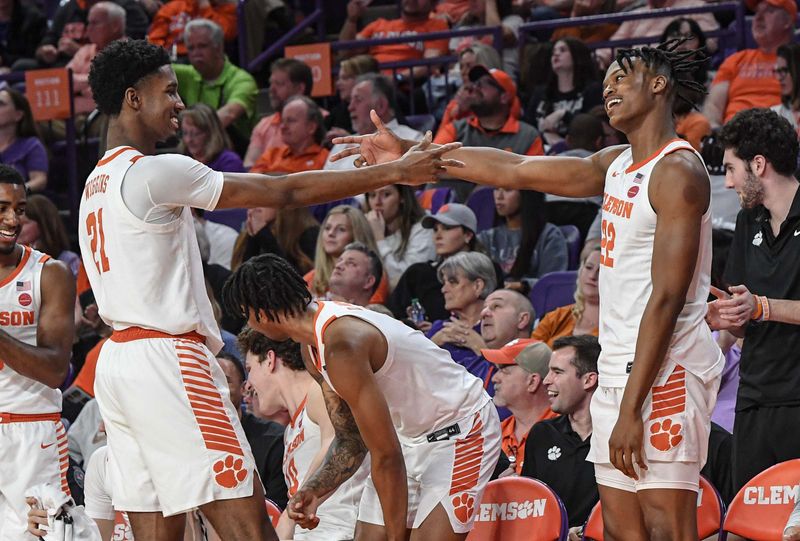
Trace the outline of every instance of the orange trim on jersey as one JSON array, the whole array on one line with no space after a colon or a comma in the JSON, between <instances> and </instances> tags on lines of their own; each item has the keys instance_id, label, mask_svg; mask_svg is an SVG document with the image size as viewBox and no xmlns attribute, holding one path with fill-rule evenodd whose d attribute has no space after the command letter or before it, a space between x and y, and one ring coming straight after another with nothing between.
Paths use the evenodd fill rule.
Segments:
<instances>
[{"instance_id":1,"label":"orange trim on jersey","mask_svg":"<svg viewBox=\"0 0 800 541\"><path fill-rule=\"evenodd\" d=\"M42 414L20 414L0 412L0 424L48 421L59 422L61 419L61 415L59 412Z\"/></svg>"},{"instance_id":2,"label":"orange trim on jersey","mask_svg":"<svg viewBox=\"0 0 800 541\"><path fill-rule=\"evenodd\" d=\"M16 268L4 279L0 283L0 287L3 287L8 284L12 281L19 275L26 264L32 252L31 248L25 245L21 245L23 249L23 254Z\"/></svg>"},{"instance_id":3,"label":"orange trim on jersey","mask_svg":"<svg viewBox=\"0 0 800 541\"><path fill-rule=\"evenodd\" d=\"M136 156L135 156L130 159L130 162L135 164L137 161L143 157L145 156L141 154Z\"/></svg>"},{"instance_id":4,"label":"orange trim on jersey","mask_svg":"<svg viewBox=\"0 0 800 541\"><path fill-rule=\"evenodd\" d=\"M61 489L66 495L71 496L67 478L67 473L69 465L68 450L68 443L66 431L61 421L60 416L56 424L56 431L59 461L59 465Z\"/></svg>"},{"instance_id":5,"label":"orange trim on jersey","mask_svg":"<svg viewBox=\"0 0 800 541\"><path fill-rule=\"evenodd\" d=\"M652 388L652 411L648 420L652 420L684 412L686 408L686 399L685 370L682 366L678 365L667 380L664 385Z\"/></svg>"},{"instance_id":6,"label":"orange trim on jersey","mask_svg":"<svg viewBox=\"0 0 800 541\"><path fill-rule=\"evenodd\" d=\"M136 150L135 148L128 146L121 148L108 157L100 160L97 162L97 166L101 166L105 165L109 163L124 152L131 150Z\"/></svg>"},{"instance_id":7,"label":"orange trim on jersey","mask_svg":"<svg viewBox=\"0 0 800 541\"><path fill-rule=\"evenodd\" d=\"M645 159L628 167L625 171L626 174L630 173L644 166L648 163L660 155L667 146L675 142L682 141L684 140L678 138L674 138L666 143L657 150L652 154ZM691 148L691 145L687 142L687 148Z\"/></svg>"},{"instance_id":8,"label":"orange trim on jersey","mask_svg":"<svg viewBox=\"0 0 800 541\"><path fill-rule=\"evenodd\" d=\"M51 259L51 256L44 254L38 261L38 263L42 264Z\"/></svg>"},{"instance_id":9,"label":"orange trim on jersey","mask_svg":"<svg viewBox=\"0 0 800 541\"><path fill-rule=\"evenodd\" d=\"M323 350L321 347L321 343L323 339L324 333L327 328L333 321L337 319L337 316L334 316L324 323L318 335L316 332L318 316L324 308L325 302L317 300L318 308L313 318L313 327L315 330L315 342L316 348L315 363L317 370L321 372L323 369L324 360L321 353Z\"/></svg>"},{"instance_id":10,"label":"orange trim on jersey","mask_svg":"<svg viewBox=\"0 0 800 541\"><path fill-rule=\"evenodd\" d=\"M475 425L468 435L455 443L455 456L453 466L450 495L454 495L471 490L477 486L480 473L482 459L484 455L483 445L484 441L482 434L483 424L479 413L475 413Z\"/></svg>"},{"instance_id":11,"label":"orange trim on jersey","mask_svg":"<svg viewBox=\"0 0 800 541\"><path fill-rule=\"evenodd\" d=\"M297 409L292 416L290 420L290 424L293 429L295 425L295 422L305 407L307 402L308 396L306 395L301 402Z\"/></svg>"},{"instance_id":12,"label":"orange trim on jersey","mask_svg":"<svg viewBox=\"0 0 800 541\"><path fill-rule=\"evenodd\" d=\"M214 382L206 354L196 349L194 341L190 339L184 341L176 341L175 346L175 353L179 360L180 371L182 380L190 406L207 449L217 451L226 452L240 456L244 456L237 434L225 409L223 400Z\"/></svg>"},{"instance_id":13,"label":"orange trim on jersey","mask_svg":"<svg viewBox=\"0 0 800 541\"><path fill-rule=\"evenodd\" d=\"M113 332L110 338L113 342L123 343L141 339L164 338L187 340L199 343L205 343L205 337L194 331L178 335L174 335L160 331L138 327L130 327L125 329Z\"/></svg>"}]
</instances>

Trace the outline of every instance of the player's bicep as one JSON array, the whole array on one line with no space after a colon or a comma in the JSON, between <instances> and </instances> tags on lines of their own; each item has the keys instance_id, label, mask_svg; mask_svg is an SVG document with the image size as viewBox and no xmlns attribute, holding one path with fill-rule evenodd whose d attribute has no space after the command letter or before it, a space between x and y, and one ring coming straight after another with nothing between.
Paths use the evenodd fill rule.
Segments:
<instances>
[{"instance_id":1,"label":"player's bicep","mask_svg":"<svg viewBox=\"0 0 800 541\"><path fill-rule=\"evenodd\" d=\"M137 161L126 176L126 180L134 173L144 192L138 196L146 197L153 206L187 206L209 210L215 209L223 188L223 174L213 170L204 164L187 156L172 154L166 154L155 156L147 156ZM131 206L127 200L128 193L137 194L136 186L124 186L123 194L129 207Z\"/></svg>"},{"instance_id":2,"label":"player's bicep","mask_svg":"<svg viewBox=\"0 0 800 541\"><path fill-rule=\"evenodd\" d=\"M65 355L65 362L68 361L74 334L74 304L76 293L75 280L71 272L61 261L51 260L43 265L41 280L41 300L37 330L37 345L56 349Z\"/></svg>"}]
</instances>

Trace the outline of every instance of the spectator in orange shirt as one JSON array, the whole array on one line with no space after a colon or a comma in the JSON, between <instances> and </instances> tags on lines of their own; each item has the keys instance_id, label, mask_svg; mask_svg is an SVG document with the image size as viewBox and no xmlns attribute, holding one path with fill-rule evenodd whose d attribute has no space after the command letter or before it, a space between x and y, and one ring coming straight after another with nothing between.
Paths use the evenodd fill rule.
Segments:
<instances>
[{"instance_id":1,"label":"spectator in orange shirt","mask_svg":"<svg viewBox=\"0 0 800 541\"><path fill-rule=\"evenodd\" d=\"M501 423L502 435L502 449L508 458L514 473L519 474L523 466L525 446L528 434L535 423L557 416L550 408L548 395L543 382L548 373L551 350L546 344L530 339L517 339L499 349L484 349L480 351L485 358L496 366L497 370L491 378L494 385L494 395L493 400L496 406L508 408L512 414Z\"/></svg>"},{"instance_id":2,"label":"spectator in orange shirt","mask_svg":"<svg viewBox=\"0 0 800 541\"><path fill-rule=\"evenodd\" d=\"M266 150L251 168L251 172L266 173L291 173L310 170L321 169L327 159L329 151L320 146L325 134L325 130L321 111L314 101L306 96L299 95L289 98L281 113L281 134L284 144L280 146L270 148Z\"/></svg>"},{"instance_id":3,"label":"spectator in orange shirt","mask_svg":"<svg viewBox=\"0 0 800 541\"><path fill-rule=\"evenodd\" d=\"M586 243L581 253L579 270L575 295L575 303L558 308L541 316L541 320L532 333L531 338L542 341L552 346L555 340L563 336L589 334L597 336L599 324L599 301L598 284L600 253L600 243L595 240L591 240Z\"/></svg>"},{"instance_id":4,"label":"spectator in orange shirt","mask_svg":"<svg viewBox=\"0 0 800 541\"><path fill-rule=\"evenodd\" d=\"M237 35L237 22L236 3L229 0L171 0L163 5L157 12L153 20L147 37L150 42L160 45L173 52L173 56L186 56L187 50L184 41L184 30L187 23L192 20L199 18L208 19L218 24L223 30L225 42L229 42L235 39Z\"/></svg>"},{"instance_id":5,"label":"spectator in orange shirt","mask_svg":"<svg viewBox=\"0 0 800 541\"><path fill-rule=\"evenodd\" d=\"M366 9L366 2L362 0L350 0L347 7L347 19L340 32L339 39L343 41L358 39L369 39L410 36L432 32L448 31L449 27L446 21L431 16L433 0L401 0L401 18L389 20L381 18L369 24L358 33L357 28L358 22ZM374 46L364 50L351 50L346 53L351 56L360 53L367 52L373 56L381 63L439 57L448 54L448 39L438 39L437 40ZM421 67L415 70L415 75L424 76L428 73L427 67Z\"/></svg>"},{"instance_id":6,"label":"spectator in orange shirt","mask_svg":"<svg viewBox=\"0 0 800 541\"><path fill-rule=\"evenodd\" d=\"M283 58L274 62L271 67L270 83L268 91L270 105L274 113L260 120L252 131L250 142L243 160L245 167L252 167L255 162L267 149L282 145L283 141L280 134L281 112L288 99L295 95L303 95L310 96L313 85L313 78L310 67L299 60L288 58Z\"/></svg>"},{"instance_id":7,"label":"spectator in orange shirt","mask_svg":"<svg viewBox=\"0 0 800 541\"><path fill-rule=\"evenodd\" d=\"M450 127L439 130L433 142L440 144L459 141L466 146L487 146L527 155L543 155L543 145L542 140L536 128L516 118L512 112L520 107L516 91L516 85L506 73L498 69L489 70L479 65L472 68L469 73L469 79L473 86L473 96L470 107L475 116L456 121Z\"/></svg>"},{"instance_id":8,"label":"spectator in orange shirt","mask_svg":"<svg viewBox=\"0 0 800 541\"><path fill-rule=\"evenodd\" d=\"M758 4L752 24L752 34L759 48L742 50L728 57L721 65L713 82L703 111L714 129L729 121L738 111L752 108L769 107L780 103L780 85L773 75L777 49L780 45L792 42L797 12L796 0L763 0Z\"/></svg>"}]
</instances>

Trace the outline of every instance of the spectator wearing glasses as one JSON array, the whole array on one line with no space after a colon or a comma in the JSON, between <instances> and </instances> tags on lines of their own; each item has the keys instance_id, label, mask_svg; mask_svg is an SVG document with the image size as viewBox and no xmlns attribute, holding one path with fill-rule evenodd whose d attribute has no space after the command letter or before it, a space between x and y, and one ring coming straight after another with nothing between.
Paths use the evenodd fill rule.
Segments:
<instances>
[{"instance_id":1,"label":"spectator wearing glasses","mask_svg":"<svg viewBox=\"0 0 800 541\"><path fill-rule=\"evenodd\" d=\"M800 72L800 44L791 43L780 46L777 51L774 73L780 85L781 92L781 103L770 108L788 121L799 135L800 133Z\"/></svg>"}]
</instances>

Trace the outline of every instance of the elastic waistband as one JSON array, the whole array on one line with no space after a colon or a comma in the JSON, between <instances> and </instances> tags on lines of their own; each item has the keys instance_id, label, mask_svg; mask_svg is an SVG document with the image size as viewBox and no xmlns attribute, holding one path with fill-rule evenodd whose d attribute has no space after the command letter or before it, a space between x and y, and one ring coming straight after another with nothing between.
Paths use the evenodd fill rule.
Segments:
<instances>
[{"instance_id":1,"label":"elastic waistband","mask_svg":"<svg viewBox=\"0 0 800 541\"><path fill-rule=\"evenodd\" d=\"M47 421L58 422L61 420L61 413L33 414L20 414L0 412L0 424Z\"/></svg>"},{"instance_id":2,"label":"elastic waistband","mask_svg":"<svg viewBox=\"0 0 800 541\"><path fill-rule=\"evenodd\" d=\"M189 340L199 343L205 343L205 337L195 331L178 335L171 334L160 331L138 327L130 327L123 330L113 332L109 340L119 343L129 342L134 340L158 338L177 339Z\"/></svg>"}]
</instances>

